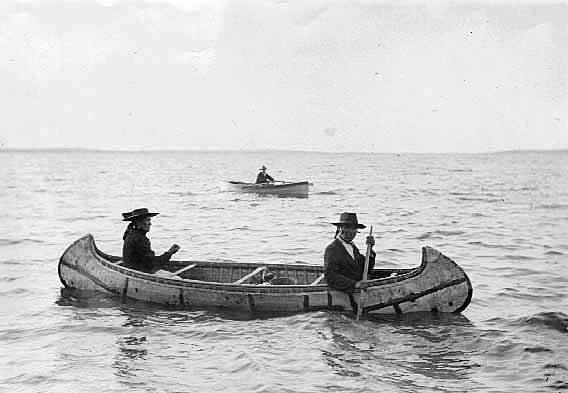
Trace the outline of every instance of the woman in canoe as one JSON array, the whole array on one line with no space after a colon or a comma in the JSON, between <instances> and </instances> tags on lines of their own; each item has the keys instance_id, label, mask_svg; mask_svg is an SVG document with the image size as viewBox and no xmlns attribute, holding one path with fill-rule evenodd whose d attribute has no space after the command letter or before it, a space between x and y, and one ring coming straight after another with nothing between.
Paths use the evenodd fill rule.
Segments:
<instances>
[{"instance_id":1,"label":"woman in canoe","mask_svg":"<svg viewBox=\"0 0 568 393\"><path fill-rule=\"evenodd\" d=\"M260 169L260 171L258 175L257 174L256 184L260 184L269 182L270 181L274 181L274 180L266 171L267 168L263 165Z\"/></svg>"},{"instance_id":2,"label":"woman in canoe","mask_svg":"<svg viewBox=\"0 0 568 393\"><path fill-rule=\"evenodd\" d=\"M140 208L123 214L123 221L130 221L123 236L124 243L123 246L123 254L124 266L130 268L149 273L153 273L169 262L172 255L176 253L180 248L177 244L172 245L168 251L158 256L152 251L150 241L146 236L150 229L151 223L151 218L159 213L150 213L147 208Z\"/></svg>"},{"instance_id":3,"label":"woman in canoe","mask_svg":"<svg viewBox=\"0 0 568 393\"><path fill-rule=\"evenodd\" d=\"M324 253L325 273L325 278L329 286L335 289L350 293L357 289L366 290L368 287L368 282L363 280L363 273L365 262L365 256L361 254L353 242L358 230L365 228L365 225L359 224L355 213L349 213L345 212L341 214L338 222L333 223L337 228L334 241L328 245ZM375 252L371 249L369 260L368 272L372 272L375 262ZM375 243L373 236L369 235L365 243L373 247Z\"/></svg>"}]
</instances>

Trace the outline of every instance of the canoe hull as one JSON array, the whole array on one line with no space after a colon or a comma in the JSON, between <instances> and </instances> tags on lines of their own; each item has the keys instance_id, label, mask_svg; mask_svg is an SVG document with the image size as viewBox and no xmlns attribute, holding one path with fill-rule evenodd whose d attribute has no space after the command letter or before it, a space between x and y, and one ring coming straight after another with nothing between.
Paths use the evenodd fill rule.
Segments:
<instances>
[{"instance_id":1,"label":"canoe hull","mask_svg":"<svg viewBox=\"0 0 568 393\"><path fill-rule=\"evenodd\" d=\"M259 184L231 181L227 183L227 188L232 191L239 192L262 194L283 196L306 197L309 195L309 182L305 181L304 182L284 183L267 183Z\"/></svg>"},{"instance_id":2,"label":"canoe hull","mask_svg":"<svg viewBox=\"0 0 568 393\"><path fill-rule=\"evenodd\" d=\"M324 284L312 284L323 272L323 266L297 265L268 265L272 271L294 277L304 283L293 285L257 285L248 281L244 283L201 281L181 276L162 277L137 271L120 266L120 258L107 255L98 250L91 235L87 235L72 244L63 254L59 263L59 276L64 286L84 290L100 291L126 298L159 304L191 308L221 308L263 313L285 313L321 310L344 310L356 312L360 299L360 293L347 294L330 288ZM383 271L377 270L374 274L397 274L393 277L373 279L364 297L364 313L395 314L414 312L447 312L458 313L464 310L470 302L472 293L471 283L464 271L446 256L426 246L423 250L423 261L419 268ZM191 261L212 274L235 268L237 276L254 269L259 265ZM180 261L178 268L189 265Z\"/></svg>"}]
</instances>

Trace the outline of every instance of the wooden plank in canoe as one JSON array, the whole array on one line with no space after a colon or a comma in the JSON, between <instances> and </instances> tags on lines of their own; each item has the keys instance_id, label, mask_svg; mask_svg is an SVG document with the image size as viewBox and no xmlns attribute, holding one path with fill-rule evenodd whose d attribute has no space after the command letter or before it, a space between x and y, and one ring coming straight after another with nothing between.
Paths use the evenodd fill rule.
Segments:
<instances>
[{"instance_id":1,"label":"wooden plank in canoe","mask_svg":"<svg viewBox=\"0 0 568 393\"><path fill-rule=\"evenodd\" d=\"M314 286L317 285L324 279L325 275L323 272L319 277L310 284L310 286Z\"/></svg>"},{"instance_id":2,"label":"wooden plank in canoe","mask_svg":"<svg viewBox=\"0 0 568 393\"><path fill-rule=\"evenodd\" d=\"M257 268L252 272L236 281L232 284L241 284L258 273L267 269L267 266L261 266Z\"/></svg>"},{"instance_id":3,"label":"wooden plank in canoe","mask_svg":"<svg viewBox=\"0 0 568 393\"><path fill-rule=\"evenodd\" d=\"M197 264L191 264L187 266L174 272L170 274L170 277L173 277L178 275L185 271L186 271L193 268L197 266Z\"/></svg>"}]
</instances>

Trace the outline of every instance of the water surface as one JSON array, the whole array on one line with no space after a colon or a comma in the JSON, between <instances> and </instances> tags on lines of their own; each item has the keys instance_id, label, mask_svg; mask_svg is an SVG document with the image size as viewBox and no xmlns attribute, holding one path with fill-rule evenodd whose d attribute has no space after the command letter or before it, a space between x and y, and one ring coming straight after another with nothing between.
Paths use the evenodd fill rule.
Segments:
<instances>
[{"instance_id":1,"label":"water surface","mask_svg":"<svg viewBox=\"0 0 568 393\"><path fill-rule=\"evenodd\" d=\"M465 155L374 154L337 154L286 152L0 152L0 206L5 207L0 224L0 385L7 391L38 392L117 392L128 391L193 392L555 392L568 390L568 300L566 284L568 273L568 152L535 152ZM176 259L323 264L323 251L334 235L333 223L342 211L355 211L364 224L373 225L379 264L386 267L413 267L419 264L422 246L431 245L456 261L468 273L474 288L472 303L461 315L412 315L356 321L347 313L323 312L274 317L219 312L214 310L170 310L106 296L63 290L57 275L58 258L70 243L87 233L92 233L101 251L120 255L125 223L121 221L121 212L144 206L162 213L154 218L150 238L154 249L162 253L174 242L183 246ZM253 181L262 163L274 178L291 181L309 180L315 184L308 199L283 198L226 192L221 183L226 180ZM355 241L364 249L364 230Z\"/></svg>"}]
</instances>

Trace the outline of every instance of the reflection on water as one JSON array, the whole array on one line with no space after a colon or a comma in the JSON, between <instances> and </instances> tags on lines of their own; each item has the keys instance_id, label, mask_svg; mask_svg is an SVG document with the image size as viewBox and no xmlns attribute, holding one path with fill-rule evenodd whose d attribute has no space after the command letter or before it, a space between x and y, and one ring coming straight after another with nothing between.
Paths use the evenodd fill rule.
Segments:
<instances>
[{"instance_id":1,"label":"reflection on water","mask_svg":"<svg viewBox=\"0 0 568 393\"><path fill-rule=\"evenodd\" d=\"M78 289L64 287L60 289L60 297L55 302L57 305L65 307L88 308L103 308L114 307L118 304L120 304L120 298L116 296L107 293L95 291L76 290Z\"/></svg>"},{"instance_id":2,"label":"reflection on water","mask_svg":"<svg viewBox=\"0 0 568 393\"><path fill-rule=\"evenodd\" d=\"M115 354L112 366L115 371L115 375L120 378L125 377L129 378L125 381L120 381L132 387L132 381L131 377L137 377L139 373L144 371L145 368L143 364L148 355L147 340L146 335L140 331L146 326L144 314L136 315L127 315L126 319L122 326L131 333L124 335L118 335L115 346L118 350ZM143 379L138 384L144 384Z\"/></svg>"},{"instance_id":3,"label":"reflection on water","mask_svg":"<svg viewBox=\"0 0 568 393\"><path fill-rule=\"evenodd\" d=\"M472 360L472 351L467 349L467 344L460 342L460 332L468 331L467 337L475 330L472 323L465 317L460 315L425 314L419 315L377 317L364 321L357 322L346 318L342 319L331 318L324 323L325 337L331 345L321 350L322 359L337 375L352 377L360 377L372 380L379 384L412 387L418 390L434 383L441 390L444 386L451 391L452 382L471 378L472 370L480 366ZM469 342L470 338L465 337L465 341Z\"/></svg>"}]
</instances>

